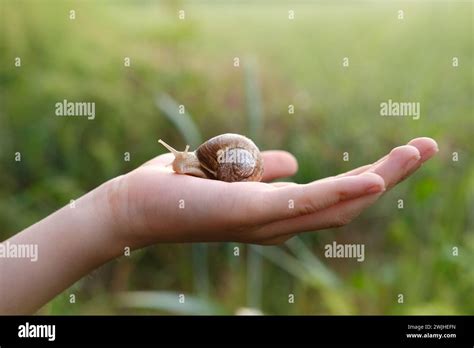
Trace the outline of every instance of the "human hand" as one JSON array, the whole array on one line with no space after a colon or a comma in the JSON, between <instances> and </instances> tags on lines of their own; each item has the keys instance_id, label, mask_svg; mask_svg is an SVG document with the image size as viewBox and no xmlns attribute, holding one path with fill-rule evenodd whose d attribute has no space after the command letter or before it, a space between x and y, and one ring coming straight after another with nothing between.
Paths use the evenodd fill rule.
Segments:
<instances>
[{"instance_id":1,"label":"human hand","mask_svg":"<svg viewBox=\"0 0 474 348\"><path fill-rule=\"evenodd\" d=\"M361 167L346 173L301 185L292 183L237 182L231 183L176 174L166 165L172 161L171 154L160 155L131 172L111 180L78 199L73 206L66 206L10 238L6 243L36 245L41 255L35 263L25 259L0 258L0 313L31 313L86 274L108 261L122 254L127 246L134 249L159 242L193 242L232 241L263 244L279 244L298 233L340 226L348 223L378 199L381 195L415 171L438 151L436 143L428 138L417 138L406 145L394 149L389 154L373 164ZM291 154L281 151L265 151L263 155L266 181L293 175L297 169L297 162ZM34 286L35 290L33 297L30 290Z\"/></svg>"},{"instance_id":2,"label":"human hand","mask_svg":"<svg viewBox=\"0 0 474 348\"><path fill-rule=\"evenodd\" d=\"M135 170L112 181L108 190L109 201L116 227L117 237L126 245L136 248L159 242L198 242L231 241L262 244L279 244L301 232L337 227L347 224L378 199L386 189L390 189L415 171L438 151L436 142L429 138L417 138L405 145L396 148L378 161L337 176L331 177L305 184L286 183L242 182L230 183L177 174L167 165L172 162L173 156L169 153L156 157ZM293 175L297 170L297 162L291 154L283 151L266 151L262 153L265 168L264 181Z\"/></svg>"}]
</instances>

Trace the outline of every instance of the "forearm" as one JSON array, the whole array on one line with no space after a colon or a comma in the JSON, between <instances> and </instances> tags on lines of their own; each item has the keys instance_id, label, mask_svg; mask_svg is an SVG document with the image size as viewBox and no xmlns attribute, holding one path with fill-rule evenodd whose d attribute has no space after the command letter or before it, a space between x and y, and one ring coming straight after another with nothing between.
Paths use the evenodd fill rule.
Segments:
<instances>
[{"instance_id":1,"label":"forearm","mask_svg":"<svg viewBox=\"0 0 474 348\"><path fill-rule=\"evenodd\" d=\"M0 258L0 314L15 314L32 313L89 272L117 256L123 251L123 247L118 243L114 229L114 222L109 207L110 182L97 188L80 198L72 205L66 206L17 234L4 243L8 242L10 246L27 245L37 246L38 255L36 261L27 258L7 257Z\"/></svg>"}]
</instances>

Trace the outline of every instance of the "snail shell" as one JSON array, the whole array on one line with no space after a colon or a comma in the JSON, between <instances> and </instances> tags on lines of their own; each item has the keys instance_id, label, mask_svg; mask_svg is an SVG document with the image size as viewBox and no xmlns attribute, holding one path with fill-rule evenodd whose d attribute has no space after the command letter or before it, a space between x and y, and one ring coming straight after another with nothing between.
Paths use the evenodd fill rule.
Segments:
<instances>
[{"instance_id":1,"label":"snail shell","mask_svg":"<svg viewBox=\"0 0 474 348\"><path fill-rule=\"evenodd\" d=\"M160 139L159 142L174 154L175 158L171 164L174 171L180 174L186 174L204 178L219 180L228 182L247 181L261 181L263 174L263 161L259 150L252 140L242 135L227 133L212 138L201 145L193 152L189 152L189 144L183 152L176 150Z\"/></svg>"}]
</instances>

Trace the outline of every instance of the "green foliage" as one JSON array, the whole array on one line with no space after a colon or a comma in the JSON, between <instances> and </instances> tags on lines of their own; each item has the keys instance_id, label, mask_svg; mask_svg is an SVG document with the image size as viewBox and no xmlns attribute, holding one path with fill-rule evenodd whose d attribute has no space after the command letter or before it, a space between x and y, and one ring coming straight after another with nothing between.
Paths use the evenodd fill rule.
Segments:
<instances>
[{"instance_id":1,"label":"green foliage","mask_svg":"<svg viewBox=\"0 0 474 348\"><path fill-rule=\"evenodd\" d=\"M2 241L108 179L128 171L165 150L157 143L159 137L171 144L196 144L219 133L234 132L251 136L262 149L279 148L291 151L299 159L299 172L293 180L304 183L374 161L392 147L422 135L437 139L441 153L418 173L392 191L350 225L340 229L305 234L281 247L249 247L234 258L231 248L219 246L161 245L133 253L130 259L113 262L78 283L46 306L41 313L61 314L142 312L175 313L231 313L249 304L272 314L436 314L441 313L472 314L474 310L473 235L474 172L472 138L474 123L472 97L474 89L471 4L465 2L403 3L405 20L397 20L398 2L324 3L294 3L295 21L287 20L288 4L263 2L182 2L188 19L179 22L174 2L71 2L20 0L0 0L0 220ZM323 258L324 245L333 241L366 244L366 260L361 263ZM421 102L421 119L379 117L379 104L389 99ZM56 118L54 104L63 100L96 102L96 119ZM176 294L185 293L190 307L176 307ZM74 306L66 305L72 290L78 295ZM75 21L67 18L72 5L78 13ZM187 114L177 114L177 104L185 104ZM13 68L14 57L21 57L22 68ZM350 67L342 67L342 57L350 57ZM404 293L405 304L396 303L398 293ZM342 162L342 153L350 152L350 162ZM452 57L459 57L459 67L452 68ZM288 303L288 293L295 293L295 304ZM124 57L131 57L131 68L123 65ZM240 67L233 67L233 57L240 57ZM288 114L288 104L295 104L295 114ZM21 152L22 162L14 162L15 152ZM397 209L397 199L404 199L404 209ZM452 247L459 247L459 257L452 256ZM131 154L130 162L123 161L124 151ZM452 161L453 152L459 152L459 162Z\"/></svg>"},{"instance_id":2,"label":"green foliage","mask_svg":"<svg viewBox=\"0 0 474 348\"><path fill-rule=\"evenodd\" d=\"M135 309L157 310L172 313L192 315L205 315L230 314L227 310L216 304L210 301L178 293L166 292L138 292L129 292L122 294L118 294L117 299L119 305L126 308Z\"/></svg>"}]
</instances>

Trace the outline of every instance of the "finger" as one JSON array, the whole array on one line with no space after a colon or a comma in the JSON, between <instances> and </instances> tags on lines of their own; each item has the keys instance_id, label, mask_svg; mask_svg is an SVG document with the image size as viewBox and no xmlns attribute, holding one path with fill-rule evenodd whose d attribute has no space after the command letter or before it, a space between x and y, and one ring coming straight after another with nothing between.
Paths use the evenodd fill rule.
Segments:
<instances>
[{"instance_id":1,"label":"finger","mask_svg":"<svg viewBox=\"0 0 474 348\"><path fill-rule=\"evenodd\" d=\"M411 140L407 145L413 146L417 148L421 156L420 161L420 165L428 160L432 157L439 151L437 143L432 138L422 137ZM337 176L336 177L346 176L353 175L357 175L367 171L372 167L379 164L387 159L389 155L386 155L378 160L377 162L367 165L365 165ZM418 167L414 166L408 175L409 175L418 169Z\"/></svg>"},{"instance_id":2,"label":"finger","mask_svg":"<svg viewBox=\"0 0 474 348\"><path fill-rule=\"evenodd\" d=\"M373 164L368 164L349 171L338 175L335 177L339 177L348 176L357 175L367 171L367 170L373 166Z\"/></svg>"},{"instance_id":3,"label":"finger","mask_svg":"<svg viewBox=\"0 0 474 348\"><path fill-rule=\"evenodd\" d=\"M271 186L278 187L290 186L299 185L293 182L273 182L275 183L270 183Z\"/></svg>"},{"instance_id":4,"label":"finger","mask_svg":"<svg viewBox=\"0 0 474 348\"><path fill-rule=\"evenodd\" d=\"M258 239L264 239L262 243L271 245L280 244L300 233L305 232L338 227L340 227L347 224L360 215L361 212L373 204L384 192L368 195L347 201L341 202L328 208L313 214L274 222L266 225L254 232Z\"/></svg>"},{"instance_id":5,"label":"finger","mask_svg":"<svg viewBox=\"0 0 474 348\"><path fill-rule=\"evenodd\" d=\"M371 164L364 165L362 166L346 172L333 176L326 177L319 180L324 181L331 180L331 179L350 176L353 176L361 174L367 172L377 164L380 163L385 160L388 156L389 155L387 155L382 158L381 157L378 161Z\"/></svg>"},{"instance_id":6,"label":"finger","mask_svg":"<svg viewBox=\"0 0 474 348\"><path fill-rule=\"evenodd\" d=\"M377 161L371 164L364 165L362 166L341 174L335 176L327 177L320 180L328 180L334 178L344 177L358 175L364 173L369 172L371 168L385 160L388 156L389 155L385 155L385 156L381 158Z\"/></svg>"},{"instance_id":7,"label":"finger","mask_svg":"<svg viewBox=\"0 0 474 348\"><path fill-rule=\"evenodd\" d=\"M161 166L165 166L169 164L171 164L174 159L174 155L171 153L166 153L155 157L141 165L144 166L152 165Z\"/></svg>"},{"instance_id":8,"label":"finger","mask_svg":"<svg viewBox=\"0 0 474 348\"><path fill-rule=\"evenodd\" d=\"M422 166L422 164L431 158L439 151L437 143L433 139L424 137L426 138L418 138L411 140L408 144L417 148L420 153L421 157L417 164L412 167L404 176L400 181L402 181L412 174Z\"/></svg>"},{"instance_id":9,"label":"finger","mask_svg":"<svg viewBox=\"0 0 474 348\"><path fill-rule=\"evenodd\" d=\"M422 138L417 138L412 140L407 144L417 148L420 154L421 158L421 162L424 162L428 160L436 154L439 150L438 151L438 146L435 140L432 139L427 137L420 137Z\"/></svg>"},{"instance_id":10,"label":"finger","mask_svg":"<svg viewBox=\"0 0 474 348\"><path fill-rule=\"evenodd\" d=\"M298 164L296 159L293 155L285 151L273 150L271 151L265 151L261 153L264 165L263 181L270 181L275 179L280 178L291 176L297 172L298 168Z\"/></svg>"},{"instance_id":11,"label":"finger","mask_svg":"<svg viewBox=\"0 0 474 348\"><path fill-rule=\"evenodd\" d=\"M345 176L358 175L368 171L371 168L376 165L377 165L388 158L388 155L385 155L385 156L381 158L375 162L371 164L365 165L352 170L338 175L335 177L341 177Z\"/></svg>"},{"instance_id":12,"label":"finger","mask_svg":"<svg viewBox=\"0 0 474 348\"><path fill-rule=\"evenodd\" d=\"M241 199L242 210L246 216L238 216L254 224L260 224L269 223L273 221L311 214L343 201L370 194L383 191L385 187L385 183L381 177L373 173L368 173L357 176L339 178L328 181L316 181L309 184L301 185L289 185L277 188L267 189L261 192L247 192L246 195L253 195L252 199Z\"/></svg>"},{"instance_id":13,"label":"finger","mask_svg":"<svg viewBox=\"0 0 474 348\"><path fill-rule=\"evenodd\" d=\"M334 227L338 225L349 221L360 213L364 209L373 204L381 194L374 195L357 198L353 200L341 203L323 210L313 215L313 224L311 218L306 216L277 222L264 227L260 233L267 233L272 236L263 243L268 244L278 244L287 240L299 232ZM418 138L410 141L408 145L416 147L420 155L420 159L407 170L406 173L400 176L400 171L403 161L409 154L405 149L398 149L394 151L389 155L385 156L372 165L367 165L341 175L345 176L366 171L372 169L381 173L390 171L390 168L394 168L393 173L399 172L399 177L394 176L390 179L389 186L399 182L419 168L423 162L429 160L432 156L438 152L438 147L435 141L429 138ZM386 163L381 164L390 157L391 165ZM272 233L281 234L275 237ZM340 217L334 220L335 215ZM414 153L411 149L408 151ZM376 197L375 201L372 197ZM395 168L399 166L398 170Z\"/></svg>"},{"instance_id":14,"label":"finger","mask_svg":"<svg viewBox=\"0 0 474 348\"><path fill-rule=\"evenodd\" d=\"M378 174L384 179L387 189L391 188L405 177L410 170L417 166L421 157L417 148L410 145L405 145L393 149L388 156L387 159L372 167L369 171Z\"/></svg>"},{"instance_id":15,"label":"finger","mask_svg":"<svg viewBox=\"0 0 474 348\"><path fill-rule=\"evenodd\" d=\"M256 233L268 234L272 236L261 244L279 244L284 242L300 232L335 227L347 223L360 214L360 212L375 202L382 194L372 195L361 197L335 205L316 213L311 216L304 216L273 223L264 227ZM417 148L421 158L406 171L400 178L394 180L398 183L418 169L422 163L428 160L438 152L438 147L435 141L429 138L418 138L412 140L408 144ZM389 157L394 166L400 165L401 160L408 155L405 149L398 149L392 153L390 158L389 154L378 160L375 164L363 166L352 171L343 174L337 177L351 175L357 173L362 173L372 168L381 172L387 171L392 166L380 164Z\"/></svg>"}]
</instances>

